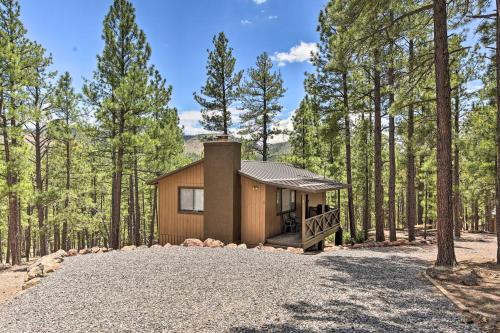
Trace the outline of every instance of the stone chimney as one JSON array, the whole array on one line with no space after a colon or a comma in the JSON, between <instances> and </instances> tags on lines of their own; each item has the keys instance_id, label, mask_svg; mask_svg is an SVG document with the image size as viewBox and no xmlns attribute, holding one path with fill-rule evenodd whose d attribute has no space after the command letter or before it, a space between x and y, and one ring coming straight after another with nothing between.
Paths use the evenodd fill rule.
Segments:
<instances>
[{"instance_id":1,"label":"stone chimney","mask_svg":"<svg viewBox=\"0 0 500 333\"><path fill-rule=\"evenodd\" d=\"M217 141L209 142L204 143L204 237L221 240L225 243L238 242L240 239L241 199L240 182L238 172L241 167L241 143L229 141L227 136L219 137Z\"/></svg>"}]
</instances>

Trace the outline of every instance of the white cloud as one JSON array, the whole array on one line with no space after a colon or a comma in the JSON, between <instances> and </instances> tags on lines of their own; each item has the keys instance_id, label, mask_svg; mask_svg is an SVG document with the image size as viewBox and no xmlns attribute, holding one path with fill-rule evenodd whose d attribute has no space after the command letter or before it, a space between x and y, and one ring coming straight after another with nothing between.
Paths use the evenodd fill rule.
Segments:
<instances>
[{"instance_id":1,"label":"white cloud","mask_svg":"<svg viewBox=\"0 0 500 333\"><path fill-rule=\"evenodd\" d=\"M254 0L252 1L258 5L260 5L266 2L268 0Z\"/></svg>"},{"instance_id":2,"label":"white cloud","mask_svg":"<svg viewBox=\"0 0 500 333\"><path fill-rule=\"evenodd\" d=\"M239 22L242 22L240 23L244 25L248 25L252 24L252 21L245 19L244 19Z\"/></svg>"},{"instance_id":3,"label":"white cloud","mask_svg":"<svg viewBox=\"0 0 500 333\"><path fill-rule=\"evenodd\" d=\"M281 130L285 130L289 132L293 131L293 124L292 120L294 113L295 115L296 110L295 110L289 114L288 118L278 121L276 128ZM278 135L274 135L269 141L271 144L285 142L289 140L289 134L280 134Z\"/></svg>"},{"instance_id":4,"label":"white cloud","mask_svg":"<svg viewBox=\"0 0 500 333\"><path fill-rule=\"evenodd\" d=\"M274 20L278 18L278 16L276 15L269 15L268 18L270 20Z\"/></svg>"},{"instance_id":5,"label":"white cloud","mask_svg":"<svg viewBox=\"0 0 500 333\"><path fill-rule=\"evenodd\" d=\"M201 126L200 121L202 119L200 110L187 110L179 112L180 125L184 127L184 134L189 135L195 135L213 133L206 130ZM240 120L240 116L243 111L231 108L230 110L233 124L239 124ZM235 131L237 128L231 128L231 131Z\"/></svg>"},{"instance_id":6,"label":"white cloud","mask_svg":"<svg viewBox=\"0 0 500 333\"><path fill-rule=\"evenodd\" d=\"M288 63L309 61L311 57L311 53L315 53L318 52L318 47L316 43L308 43L301 41L299 45L294 46L287 52L275 52L273 56L272 55L272 60L277 61L279 66L284 66Z\"/></svg>"},{"instance_id":7,"label":"white cloud","mask_svg":"<svg viewBox=\"0 0 500 333\"><path fill-rule=\"evenodd\" d=\"M183 111L179 113L179 117L180 123L184 128L184 133L187 135L192 135L205 134L210 132L202 128L199 122L201 119L201 112L198 110L189 111Z\"/></svg>"}]
</instances>

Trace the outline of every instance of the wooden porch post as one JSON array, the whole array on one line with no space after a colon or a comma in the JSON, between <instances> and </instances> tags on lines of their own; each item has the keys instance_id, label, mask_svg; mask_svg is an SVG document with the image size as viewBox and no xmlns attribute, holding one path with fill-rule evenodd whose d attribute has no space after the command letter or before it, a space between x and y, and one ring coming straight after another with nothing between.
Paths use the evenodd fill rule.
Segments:
<instances>
[{"instance_id":1,"label":"wooden porch post","mask_svg":"<svg viewBox=\"0 0 500 333\"><path fill-rule=\"evenodd\" d=\"M305 226L306 214L306 209L305 205L306 205L305 199L305 195L307 195L303 192L301 192L301 243L303 244L305 239L306 225Z\"/></svg>"}]
</instances>

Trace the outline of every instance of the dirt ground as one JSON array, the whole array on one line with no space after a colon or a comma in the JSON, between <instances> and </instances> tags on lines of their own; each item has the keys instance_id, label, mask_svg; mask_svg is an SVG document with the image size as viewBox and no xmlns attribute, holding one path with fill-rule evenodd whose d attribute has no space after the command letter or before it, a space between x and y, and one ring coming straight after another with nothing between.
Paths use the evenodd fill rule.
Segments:
<instances>
[{"instance_id":1,"label":"dirt ground","mask_svg":"<svg viewBox=\"0 0 500 333\"><path fill-rule=\"evenodd\" d=\"M0 304L2 304L16 295L22 291L22 287L26 273L26 266L16 266L0 272Z\"/></svg>"},{"instance_id":2,"label":"dirt ground","mask_svg":"<svg viewBox=\"0 0 500 333\"><path fill-rule=\"evenodd\" d=\"M495 265L497 241L495 234L485 233L475 233L463 232L461 238L454 241L456 258L458 265L453 270L435 272L433 277L449 294L470 310L470 315L466 316L464 320L472 320L478 324L487 332L500 332L500 266ZM429 266L433 265L437 255L437 244L428 245L391 247L388 251L411 253L411 255L422 260L428 261ZM465 276L472 274L476 285L465 285L463 281ZM435 230L428 230L426 240L435 240ZM422 229L416 228L417 240L424 239ZM407 238L407 231L398 230L397 238ZM370 233L370 238L374 238L374 234Z\"/></svg>"}]
</instances>

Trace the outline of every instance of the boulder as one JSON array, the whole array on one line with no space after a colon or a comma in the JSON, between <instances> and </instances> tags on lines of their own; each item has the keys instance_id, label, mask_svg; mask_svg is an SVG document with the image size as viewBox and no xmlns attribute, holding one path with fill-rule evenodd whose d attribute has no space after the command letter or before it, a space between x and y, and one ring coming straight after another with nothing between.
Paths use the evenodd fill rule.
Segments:
<instances>
[{"instance_id":1,"label":"boulder","mask_svg":"<svg viewBox=\"0 0 500 333\"><path fill-rule=\"evenodd\" d=\"M461 277L461 283L467 286L478 286L480 281L480 277L478 277L474 272L470 272L465 274Z\"/></svg>"},{"instance_id":2,"label":"boulder","mask_svg":"<svg viewBox=\"0 0 500 333\"><path fill-rule=\"evenodd\" d=\"M211 238L207 238L204 242L204 247L215 248L225 247L223 242L219 240L215 240Z\"/></svg>"},{"instance_id":3,"label":"boulder","mask_svg":"<svg viewBox=\"0 0 500 333\"><path fill-rule=\"evenodd\" d=\"M303 254L304 252L305 251L301 248L289 247L286 249L286 253L287 252L295 254Z\"/></svg>"},{"instance_id":4,"label":"boulder","mask_svg":"<svg viewBox=\"0 0 500 333\"><path fill-rule=\"evenodd\" d=\"M236 247L239 249L247 249L247 245L244 243L240 244Z\"/></svg>"},{"instance_id":5,"label":"boulder","mask_svg":"<svg viewBox=\"0 0 500 333\"><path fill-rule=\"evenodd\" d=\"M78 255L78 251L75 249L71 249L69 250L68 251L68 256L74 256Z\"/></svg>"},{"instance_id":6,"label":"boulder","mask_svg":"<svg viewBox=\"0 0 500 333\"><path fill-rule=\"evenodd\" d=\"M364 247L363 244L354 244L353 246L352 244L352 249L359 249Z\"/></svg>"},{"instance_id":7,"label":"boulder","mask_svg":"<svg viewBox=\"0 0 500 333\"><path fill-rule=\"evenodd\" d=\"M238 248L238 245L234 243L229 243L231 244L228 244L224 247L227 248L233 249Z\"/></svg>"},{"instance_id":8,"label":"boulder","mask_svg":"<svg viewBox=\"0 0 500 333\"><path fill-rule=\"evenodd\" d=\"M168 243L164 245L164 248L169 248L173 246L169 243Z\"/></svg>"},{"instance_id":9,"label":"boulder","mask_svg":"<svg viewBox=\"0 0 500 333\"><path fill-rule=\"evenodd\" d=\"M44 265L41 263L37 263L39 264L34 264L29 267L27 273L25 280L26 282L33 279L46 276L45 275L44 270Z\"/></svg>"},{"instance_id":10,"label":"boulder","mask_svg":"<svg viewBox=\"0 0 500 333\"><path fill-rule=\"evenodd\" d=\"M51 256L56 257L63 258L67 256L68 256L67 252L61 249L51 254Z\"/></svg>"},{"instance_id":11,"label":"boulder","mask_svg":"<svg viewBox=\"0 0 500 333\"><path fill-rule=\"evenodd\" d=\"M154 249L163 248L161 245L157 244L153 244L150 248Z\"/></svg>"},{"instance_id":12,"label":"boulder","mask_svg":"<svg viewBox=\"0 0 500 333\"><path fill-rule=\"evenodd\" d=\"M146 245L141 245L136 248L138 249L145 249L149 247Z\"/></svg>"},{"instance_id":13,"label":"boulder","mask_svg":"<svg viewBox=\"0 0 500 333\"><path fill-rule=\"evenodd\" d=\"M189 239L185 239L185 240L182 245L182 246L187 247L203 247L204 245L204 243L199 239L191 238L187 238Z\"/></svg>"},{"instance_id":14,"label":"boulder","mask_svg":"<svg viewBox=\"0 0 500 333\"><path fill-rule=\"evenodd\" d=\"M131 251L136 250L136 246L132 245L128 245L128 246L121 247L123 248L120 250L128 252Z\"/></svg>"},{"instance_id":15,"label":"boulder","mask_svg":"<svg viewBox=\"0 0 500 333\"><path fill-rule=\"evenodd\" d=\"M96 247L92 247L91 249L91 253L97 253L102 252L101 249L102 248Z\"/></svg>"},{"instance_id":16,"label":"boulder","mask_svg":"<svg viewBox=\"0 0 500 333\"><path fill-rule=\"evenodd\" d=\"M90 253L91 253L91 250L89 248L85 248L80 250L79 249L79 253L80 255L84 255Z\"/></svg>"},{"instance_id":17,"label":"boulder","mask_svg":"<svg viewBox=\"0 0 500 333\"><path fill-rule=\"evenodd\" d=\"M101 253L102 252L104 253L109 252L110 249L106 248L107 247L102 247L101 249Z\"/></svg>"},{"instance_id":18,"label":"boulder","mask_svg":"<svg viewBox=\"0 0 500 333\"><path fill-rule=\"evenodd\" d=\"M276 249L276 248L269 246L264 246L260 249L266 252L277 252Z\"/></svg>"},{"instance_id":19,"label":"boulder","mask_svg":"<svg viewBox=\"0 0 500 333\"><path fill-rule=\"evenodd\" d=\"M31 279L25 282L22 287L22 290L25 290L30 288L38 284L38 283L42 280L38 277Z\"/></svg>"}]
</instances>

